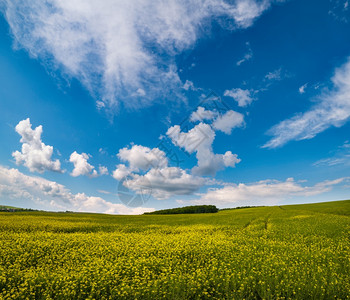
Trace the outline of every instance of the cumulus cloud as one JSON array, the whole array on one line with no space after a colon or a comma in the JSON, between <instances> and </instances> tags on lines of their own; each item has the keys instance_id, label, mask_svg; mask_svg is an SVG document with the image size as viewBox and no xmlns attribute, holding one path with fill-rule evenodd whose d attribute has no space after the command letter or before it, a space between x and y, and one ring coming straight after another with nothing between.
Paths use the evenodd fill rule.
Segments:
<instances>
[{"instance_id":1,"label":"cumulus cloud","mask_svg":"<svg viewBox=\"0 0 350 300\"><path fill-rule=\"evenodd\" d=\"M189 131L187 132L182 132L179 125L175 125L169 128L166 134L170 137L173 143L177 146L186 150L190 154L196 152L200 148L210 148L213 142L215 137L215 133L212 129L210 125L201 122Z\"/></svg>"},{"instance_id":2,"label":"cumulus cloud","mask_svg":"<svg viewBox=\"0 0 350 300\"><path fill-rule=\"evenodd\" d=\"M176 167L164 167L166 168L156 169L153 168L144 175L133 174L131 179L128 180L128 188L141 193L141 189L149 188L152 192L152 196L159 200L166 199L172 196L177 195L190 195L197 191L201 186L205 184L205 179L195 176L189 174L184 170L180 168Z\"/></svg>"},{"instance_id":3,"label":"cumulus cloud","mask_svg":"<svg viewBox=\"0 0 350 300\"><path fill-rule=\"evenodd\" d=\"M28 176L20 172L16 169L11 169L1 166L0 167L0 197L5 197L8 199L14 199L18 198L22 199L27 199L36 203L44 204L48 209L61 210L70 210L84 212L95 212L115 214L141 214L146 211L153 211L155 208L129 208L124 205L110 202L100 197L89 196L84 193L80 193L74 194L64 186L56 182L47 180L40 177Z\"/></svg>"},{"instance_id":4,"label":"cumulus cloud","mask_svg":"<svg viewBox=\"0 0 350 300\"><path fill-rule=\"evenodd\" d=\"M225 96L233 98L238 104L238 106L243 107L245 107L249 105L254 99L254 98L251 91L246 89L245 90L240 88L236 88L229 90L225 90L224 95Z\"/></svg>"},{"instance_id":5,"label":"cumulus cloud","mask_svg":"<svg viewBox=\"0 0 350 300\"><path fill-rule=\"evenodd\" d=\"M51 159L53 152L53 146L46 145L42 142L41 137L43 130L41 125L37 127L33 130L32 125L29 118L26 119L19 122L15 128L16 131L21 137L22 148L21 151L16 151L12 153L17 165L23 164L25 166L32 172L37 172L42 173L47 170L58 172L62 172L61 167L60 161L58 159L54 160Z\"/></svg>"},{"instance_id":6,"label":"cumulus cloud","mask_svg":"<svg viewBox=\"0 0 350 300\"><path fill-rule=\"evenodd\" d=\"M292 76L290 73L284 70L280 66L280 68L270 72L265 75L263 79L263 83L259 89L248 89L234 88L230 90L224 90L224 96L233 98L237 103L239 107L246 107L252 103L253 101L257 100L257 95L262 92L267 91L270 86L275 82L283 80L284 78L288 78ZM305 87L300 87L300 91L303 92L307 85L303 86Z\"/></svg>"},{"instance_id":7,"label":"cumulus cloud","mask_svg":"<svg viewBox=\"0 0 350 300\"><path fill-rule=\"evenodd\" d=\"M312 138L330 127L341 127L349 120L350 114L350 60L349 60L339 68L335 70L334 76L331 79L333 86L331 90L325 91L318 97L319 99L318 103L309 110L303 113L296 115L289 119L283 121L271 128L267 133L273 136L271 140L266 143L262 148L276 148L282 146L290 141L294 140L298 141Z\"/></svg>"},{"instance_id":8,"label":"cumulus cloud","mask_svg":"<svg viewBox=\"0 0 350 300\"><path fill-rule=\"evenodd\" d=\"M72 172L71 171L71 176L75 177L85 175L93 178L98 176L98 174L94 166L90 165L87 161L90 157L88 154L84 153L80 154L75 151L70 155L70 157L69 161L74 164L74 168Z\"/></svg>"},{"instance_id":9,"label":"cumulus cloud","mask_svg":"<svg viewBox=\"0 0 350 300\"><path fill-rule=\"evenodd\" d=\"M241 161L236 154L234 154L230 151L226 151L225 154L216 154L212 152L212 149L204 149L196 152L196 156L198 161L196 166L192 168L192 173L196 175L210 175L215 176L216 172L222 170L226 167L234 167Z\"/></svg>"},{"instance_id":10,"label":"cumulus cloud","mask_svg":"<svg viewBox=\"0 0 350 300\"><path fill-rule=\"evenodd\" d=\"M128 162L130 170L147 170L152 167L155 168L161 168L167 166L168 162L165 152L157 148L150 149L150 148L139 145L133 145L130 149L125 147L125 148L120 149L117 155L120 160L124 162Z\"/></svg>"},{"instance_id":11,"label":"cumulus cloud","mask_svg":"<svg viewBox=\"0 0 350 300\"><path fill-rule=\"evenodd\" d=\"M112 176L113 178L117 180L121 180L127 176L133 171L124 164L120 164L118 165L117 165L115 170L113 171Z\"/></svg>"},{"instance_id":12,"label":"cumulus cloud","mask_svg":"<svg viewBox=\"0 0 350 300\"><path fill-rule=\"evenodd\" d=\"M190 117L190 121L193 122L208 120L212 120L216 115L216 113L215 112L210 110L206 110L206 108L199 106L196 111L193 112Z\"/></svg>"},{"instance_id":13,"label":"cumulus cloud","mask_svg":"<svg viewBox=\"0 0 350 300\"><path fill-rule=\"evenodd\" d=\"M157 148L150 148L139 145L134 145L130 148L126 148L120 149L117 155L120 160L128 164L119 164L113 172L112 177L119 181L126 179L122 184L127 188L134 191L134 192L142 194L145 189L151 191L151 195L158 199L166 199L175 195L187 195L191 194L197 190L205 183L204 179L189 174L184 170L178 167L169 167L167 158L165 152Z\"/></svg>"},{"instance_id":14,"label":"cumulus cloud","mask_svg":"<svg viewBox=\"0 0 350 300\"><path fill-rule=\"evenodd\" d=\"M231 134L233 128L240 127L245 124L244 123L244 116L240 113L236 112L232 110L228 110L225 114L221 115L218 116L213 123L213 127L217 130L219 130L229 135Z\"/></svg>"},{"instance_id":15,"label":"cumulus cloud","mask_svg":"<svg viewBox=\"0 0 350 300\"><path fill-rule=\"evenodd\" d=\"M210 189L197 200L194 200L194 203L224 205L233 205L237 206L248 205L260 205L276 203L286 198L294 196L313 196L330 191L332 187L345 181L349 178L341 178L334 180L321 182L311 186L304 186L297 182L292 177L284 181L270 180L266 180L251 184L245 184L241 183L237 185L230 185L220 188Z\"/></svg>"},{"instance_id":16,"label":"cumulus cloud","mask_svg":"<svg viewBox=\"0 0 350 300\"><path fill-rule=\"evenodd\" d=\"M78 79L97 100L98 108L117 106L121 100L126 105L145 105L159 97L163 97L165 90L174 92L182 87L175 64L175 55L192 47L200 37L207 33L211 22L216 20L222 27L232 30L249 27L266 10L270 7L272 0L237 0L233 1L215 0L203 0L171 1L151 0L121 1L107 0L102 2L81 0L42 0L34 1L12 0L1 0L1 8L9 25L17 46L26 49L32 57L38 58L50 69L58 69L64 74Z\"/></svg>"},{"instance_id":17,"label":"cumulus cloud","mask_svg":"<svg viewBox=\"0 0 350 300\"><path fill-rule=\"evenodd\" d=\"M180 126L178 125L173 126L168 129L167 134L174 144L186 150L189 154L196 153L197 165L192 170L193 174L198 175L215 175L217 171L221 170L225 167L235 167L236 164L240 162L236 154L232 154L232 152L228 151L224 154L214 154L213 152L212 145L215 138L215 133L209 124L206 124L201 122L193 128L187 132L182 132Z\"/></svg>"},{"instance_id":18,"label":"cumulus cloud","mask_svg":"<svg viewBox=\"0 0 350 300\"><path fill-rule=\"evenodd\" d=\"M109 173L108 168L104 166L101 166L100 164L99 169L99 174L102 175L108 175Z\"/></svg>"}]
</instances>

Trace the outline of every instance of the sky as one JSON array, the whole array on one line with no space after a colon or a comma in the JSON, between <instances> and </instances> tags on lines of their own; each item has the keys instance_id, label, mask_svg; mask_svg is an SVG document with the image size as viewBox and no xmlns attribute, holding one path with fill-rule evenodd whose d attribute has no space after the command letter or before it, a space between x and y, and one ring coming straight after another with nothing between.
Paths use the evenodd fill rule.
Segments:
<instances>
[{"instance_id":1,"label":"sky","mask_svg":"<svg viewBox=\"0 0 350 300\"><path fill-rule=\"evenodd\" d=\"M36 1L0 0L0 204L51 211L70 211L118 214L141 214L148 211L191 205L215 205L220 208L254 205L279 205L349 199L350 189L350 11L349 2L344 0L185 0L137 0L133 1L41 0Z\"/></svg>"}]
</instances>

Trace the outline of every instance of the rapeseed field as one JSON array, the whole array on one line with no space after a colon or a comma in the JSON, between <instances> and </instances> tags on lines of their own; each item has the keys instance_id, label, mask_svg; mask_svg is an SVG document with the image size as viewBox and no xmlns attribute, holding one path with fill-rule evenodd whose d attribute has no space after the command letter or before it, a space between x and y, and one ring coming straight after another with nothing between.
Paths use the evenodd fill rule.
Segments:
<instances>
[{"instance_id":1,"label":"rapeseed field","mask_svg":"<svg viewBox=\"0 0 350 300\"><path fill-rule=\"evenodd\" d=\"M30 212L0 213L0 299L350 299L350 200L317 204L251 208L235 210L227 210L212 214L174 215L115 216L94 214Z\"/></svg>"}]
</instances>

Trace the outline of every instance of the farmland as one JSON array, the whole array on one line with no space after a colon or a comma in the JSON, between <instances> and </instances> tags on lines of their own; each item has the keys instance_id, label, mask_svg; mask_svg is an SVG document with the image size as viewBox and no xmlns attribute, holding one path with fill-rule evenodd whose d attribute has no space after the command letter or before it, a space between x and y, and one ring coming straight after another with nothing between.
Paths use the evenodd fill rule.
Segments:
<instances>
[{"instance_id":1,"label":"farmland","mask_svg":"<svg viewBox=\"0 0 350 300\"><path fill-rule=\"evenodd\" d=\"M92 214L33 212L0 212L0 299L199 299L350 299L350 200L316 204L250 208L220 211L212 214L119 216Z\"/></svg>"}]
</instances>

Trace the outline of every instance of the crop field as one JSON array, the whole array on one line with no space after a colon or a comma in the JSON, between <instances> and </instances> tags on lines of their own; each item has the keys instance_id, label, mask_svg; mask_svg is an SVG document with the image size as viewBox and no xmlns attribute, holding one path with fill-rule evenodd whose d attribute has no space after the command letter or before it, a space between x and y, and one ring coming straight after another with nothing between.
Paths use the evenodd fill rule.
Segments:
<instances>
[{"instance_id":1,"label":"crop field","mask_svg":"<svg viewBox=\"0 0 350 300\"><path fill-rule=\"evenodd\" d=\"M163 215L117 216L94 214L31 212L0 212L0 299L350 299L350 200L317 204L251 208L220 211L216 213L188 215Z\"/></svg>"}]
</instances>

